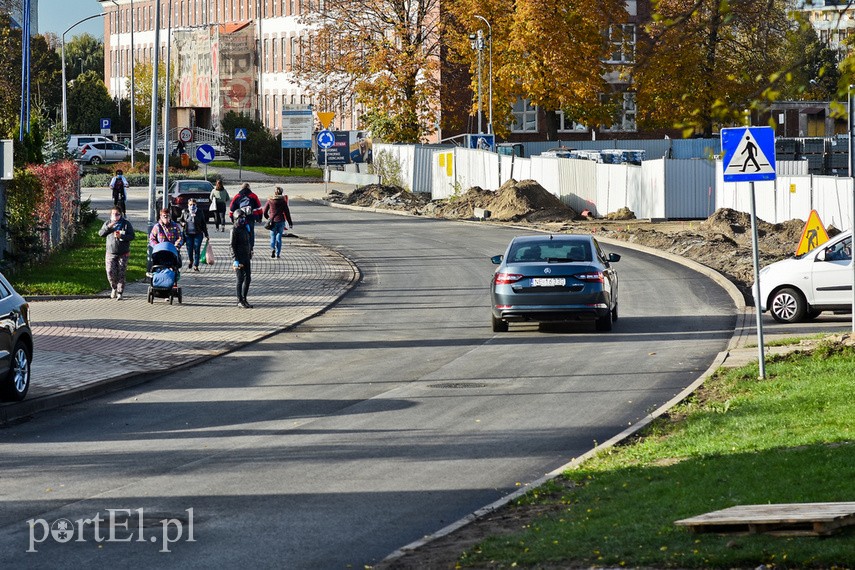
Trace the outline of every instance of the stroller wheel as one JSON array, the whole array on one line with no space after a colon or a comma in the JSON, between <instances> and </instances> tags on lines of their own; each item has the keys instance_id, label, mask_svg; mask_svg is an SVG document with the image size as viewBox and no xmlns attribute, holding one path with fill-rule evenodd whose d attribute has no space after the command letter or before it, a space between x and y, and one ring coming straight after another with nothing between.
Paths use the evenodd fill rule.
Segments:
<instances>
[{"instance_id":1,"label":"stroller wheel","mask_svg":"<svg viewBox=\"0 0 855 570\"><path fill-rule=\"evenodd\" d=\"M147 299L149 304L153 304L154 297L153 292L154 291L149 290Z\"/></svg>"},{"instance_id":2,"label":"stroller wheel","mask_svg":"<svg viewBox=\"0 0 855 570\"><path fill-rule=\"evenodd\" d=\"M178 302L181 303L182 303L182 293L180 289L179 288L178 295Z\"/></svg>"}]
</instances>

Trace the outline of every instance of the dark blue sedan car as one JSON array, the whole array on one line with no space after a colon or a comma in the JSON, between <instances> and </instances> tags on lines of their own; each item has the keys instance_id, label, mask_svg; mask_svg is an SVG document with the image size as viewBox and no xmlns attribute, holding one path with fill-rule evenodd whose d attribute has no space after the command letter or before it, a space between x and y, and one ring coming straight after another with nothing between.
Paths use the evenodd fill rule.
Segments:
<instances>
[{"instance_id":1,"label":"dark blue sedan car","mask_svg":"<svg viewBox=\"0 0 855 570\"><path fill-rule=\"evenodd\" d=\"M611 265L621 259L618 254L604 252L596 239L589 235L558 234L514 237L504 255L493 256L492 262L498 265L491 284L492 327L494 332L507 332L509 322L531 321L537 322L589 320L594 322L598 331L609 331L618 316L618 275Z\"/></svg>"}]
</instances>

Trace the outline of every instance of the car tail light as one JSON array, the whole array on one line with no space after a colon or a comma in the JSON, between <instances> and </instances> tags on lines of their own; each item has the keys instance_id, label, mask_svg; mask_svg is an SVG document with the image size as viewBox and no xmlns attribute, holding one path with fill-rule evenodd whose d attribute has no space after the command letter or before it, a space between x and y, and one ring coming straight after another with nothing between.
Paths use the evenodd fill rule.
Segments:
<instances>
[{"instance_id":1,"label":"car tail light","mask_svg":"<svg viewBox=\"0 0 855 570\"><path fill-rule=\"evenodd\" d=\"M595 283L604 283L604 274L601 272L591 272L589 273L583 273L573 276L577 279L581 281Z\"/></svg>"},{"instance_id":2,"label":"car tail light","mask_svg":"<svg viewBox=\"0 0 855 570\"><path fill-rule=\"evenodd\" d=\"M523 278L523 274L518 274L501 272L495 274L494 279L494 283L498 285L515 283Z\"/></svg>"}]
</instances>

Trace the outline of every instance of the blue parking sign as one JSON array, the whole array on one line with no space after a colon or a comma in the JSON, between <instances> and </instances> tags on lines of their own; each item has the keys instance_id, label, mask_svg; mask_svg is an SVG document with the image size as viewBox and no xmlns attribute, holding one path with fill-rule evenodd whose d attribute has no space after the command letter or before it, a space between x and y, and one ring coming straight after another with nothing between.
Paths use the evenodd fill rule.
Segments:
<instances>
[{"instance_id":1,"label":"blue parking sign","mask_svg":"<svg viewBox=\"0 0 855 570\"><path fill-rule=\"evenodd\" d=\"M111 129L111 119L109 118L101 118L100 121L100 129Z\"/></svg>"}]
</instances>

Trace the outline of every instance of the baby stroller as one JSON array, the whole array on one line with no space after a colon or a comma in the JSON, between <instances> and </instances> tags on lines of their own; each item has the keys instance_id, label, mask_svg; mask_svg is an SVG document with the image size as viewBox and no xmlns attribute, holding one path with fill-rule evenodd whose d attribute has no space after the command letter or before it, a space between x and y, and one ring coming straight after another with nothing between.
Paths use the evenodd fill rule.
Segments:
<instances>
[{"instance_id":1,"label":"baby stroller","mask_svg":"<svg viewBox=\"0 0 855 570\"><path fill-rule=\"evenodd\" d=\"M182 303L182 290L178 283L180 276L181 259L178 251L172 243L164 242L153 246L151 254L151 268L147 275L150 279L150 285L148 289L148 302L153 303L155 297L160 298L168 298L171 305L173 301L177 296L178 303Z\"/></svg>"}]
</instances>

